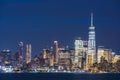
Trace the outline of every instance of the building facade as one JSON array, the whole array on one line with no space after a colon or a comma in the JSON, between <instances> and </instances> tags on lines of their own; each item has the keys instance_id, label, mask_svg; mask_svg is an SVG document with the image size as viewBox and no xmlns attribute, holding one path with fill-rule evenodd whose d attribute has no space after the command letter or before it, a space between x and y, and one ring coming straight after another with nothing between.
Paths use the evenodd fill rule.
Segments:
<instances>
[{"instance_id":1,"label":"building facade","mask_svg":"<svg viewBox=\"0 0 120 80\"><path fill-rule=\"evenodd\" d=\"M54 41L53 51L54 57L54 63L57 64L58 64L58 41Z\"/></svg>"},{"instance_id":2,"label":"building facade","mask_svg":"<svg viewBox=\"0 0 120 80\"><path fill-rule=\"evenodd\" d=\"M107 62L112 63L112 50L110 49L105 49L104 47L100 47L98 48L97 57L97 62L100 63L101 63L101 58L104 58Z\"/></svg>"},{"instance_id":3,"label":"building facade","mask_svg":"<svg viewBox=\"0 0 120 80\"><path fill-rule=\"evenodd\" d=\"M23 61L23 42L19 42L18 47L19 45L19 52L18 50L19 56L19 63L22 63Z\"/></svg>"},{"instance_id":4,"label":"building facade","mask_svg":"<svg viewBox=\"0 0 120 80\"><path fill-rule=\"evenodd\" d=\"M26 47L26 62L27 64L31 62L31 44L27 44Z\"/></svg>"},{"instance_id":5,"label":"building facade","mask_svg":"<svg viewBox=\"0 0 120 80\"><path fill-rule=\"evenodd\" d=\"M84 49L83 44L83 40L81 38L77 38L79 39L76 39L74 45L75 43L75 59L74 63L76 66L81 68L82 67L82 63L83 53L83 47Z\"/></svg>"}]
</instances>

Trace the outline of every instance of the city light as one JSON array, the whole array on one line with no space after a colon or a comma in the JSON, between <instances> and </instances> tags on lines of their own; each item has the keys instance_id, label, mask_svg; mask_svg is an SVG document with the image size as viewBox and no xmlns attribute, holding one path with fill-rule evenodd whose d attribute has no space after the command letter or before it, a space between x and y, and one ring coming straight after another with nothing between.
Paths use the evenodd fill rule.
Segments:
<instances>
[{"instance_id":1,"label":"city light","mask_svg":"<svg viewBox=\"0 0 120 80\"><path fill-rule=\"evenodd\" d=\"M26 44L26 52L24 52L24 47L23 42L19 42L18 45L18 51L13 55L11 54L11 50L7 49L1 50L0 53L0 72L8 73L11 72L17 72L15 73L22 72L43 72L68 73L101 73L116 72L120 72L120 66L119 68L120 62L120 55L116 55L116 53L111 50L113 49L108 49L102 46L96 46L96 38L95 27L93 23L93 13L91 13L91 23L89 28L87 29L89 30L88 35L88 39L85 40L80 37L79 37L71 44L74 44L74 48L69 48L67 44L67 47L59 47L59 44L57 40L53 41L53 43L52 47L48 48L44 48L39 55L31 56L35 53L32 52L32 44Z\"/></svg>"}]
</instances>

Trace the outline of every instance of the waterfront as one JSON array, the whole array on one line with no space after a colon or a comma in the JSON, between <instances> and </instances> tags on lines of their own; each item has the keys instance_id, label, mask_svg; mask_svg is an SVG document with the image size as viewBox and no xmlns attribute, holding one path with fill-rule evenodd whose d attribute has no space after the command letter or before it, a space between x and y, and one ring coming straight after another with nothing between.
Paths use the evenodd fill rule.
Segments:
<instances>
[{"instance_id":1,"label":"waterfront","mask_svg":"<svg viewBox=\"0 0 120 80\"><path fill-rule=\"evenodd\" d=\"M89 74L83 73L78 74L70 73L1 73L0 76L0 80L119 80L120 78L119 73L106 73L99 74L97 73L98 74L95 73L90 74L92 73Z\"/></svg>"},{"instance_id":2,"label":"waterfront","mask_svg":"<svg viewBox=\"0 0 120 80\"><path fill-rule=\"evenodd\" d=\"M120 80L120 37L118 36L120 33L120 0L80 0L48 0L2 0L0 3L0 30L1 28L0 35L1 36L0 43L0 80Z\"/></svg>"}]
</instances>

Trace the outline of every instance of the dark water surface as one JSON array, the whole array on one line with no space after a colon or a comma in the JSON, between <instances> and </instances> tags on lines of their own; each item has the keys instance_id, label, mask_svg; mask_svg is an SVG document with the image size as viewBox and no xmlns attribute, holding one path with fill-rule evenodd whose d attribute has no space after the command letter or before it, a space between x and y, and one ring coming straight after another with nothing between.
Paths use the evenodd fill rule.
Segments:
<instances>
[{"instance_id":1,"label":"dark water surface","mask_svg":"<svg viewBox=\"0 0 120 80\"><path fill-rule=\"evenodd\" d=\"M120 80L120 74L111 73L99 74L80 74L66 73L0 73L0 80Z\"/></svg>"}]
</instances>

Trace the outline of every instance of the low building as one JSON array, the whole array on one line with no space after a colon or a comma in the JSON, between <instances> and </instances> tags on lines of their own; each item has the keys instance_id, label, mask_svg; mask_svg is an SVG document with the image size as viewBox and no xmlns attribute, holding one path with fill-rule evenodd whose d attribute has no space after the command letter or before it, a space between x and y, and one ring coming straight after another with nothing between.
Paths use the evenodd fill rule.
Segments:
<instances>
[{"instance_id":1,"label":"low building","mask_svg":"<svg viewBox=\"0 0 120 80\"><path fill-rule=\"evenodd\" d=\"M120 55L115 55L112 62L115 63L119 60L120 60Z\"/></svg>"}]
</instances>

